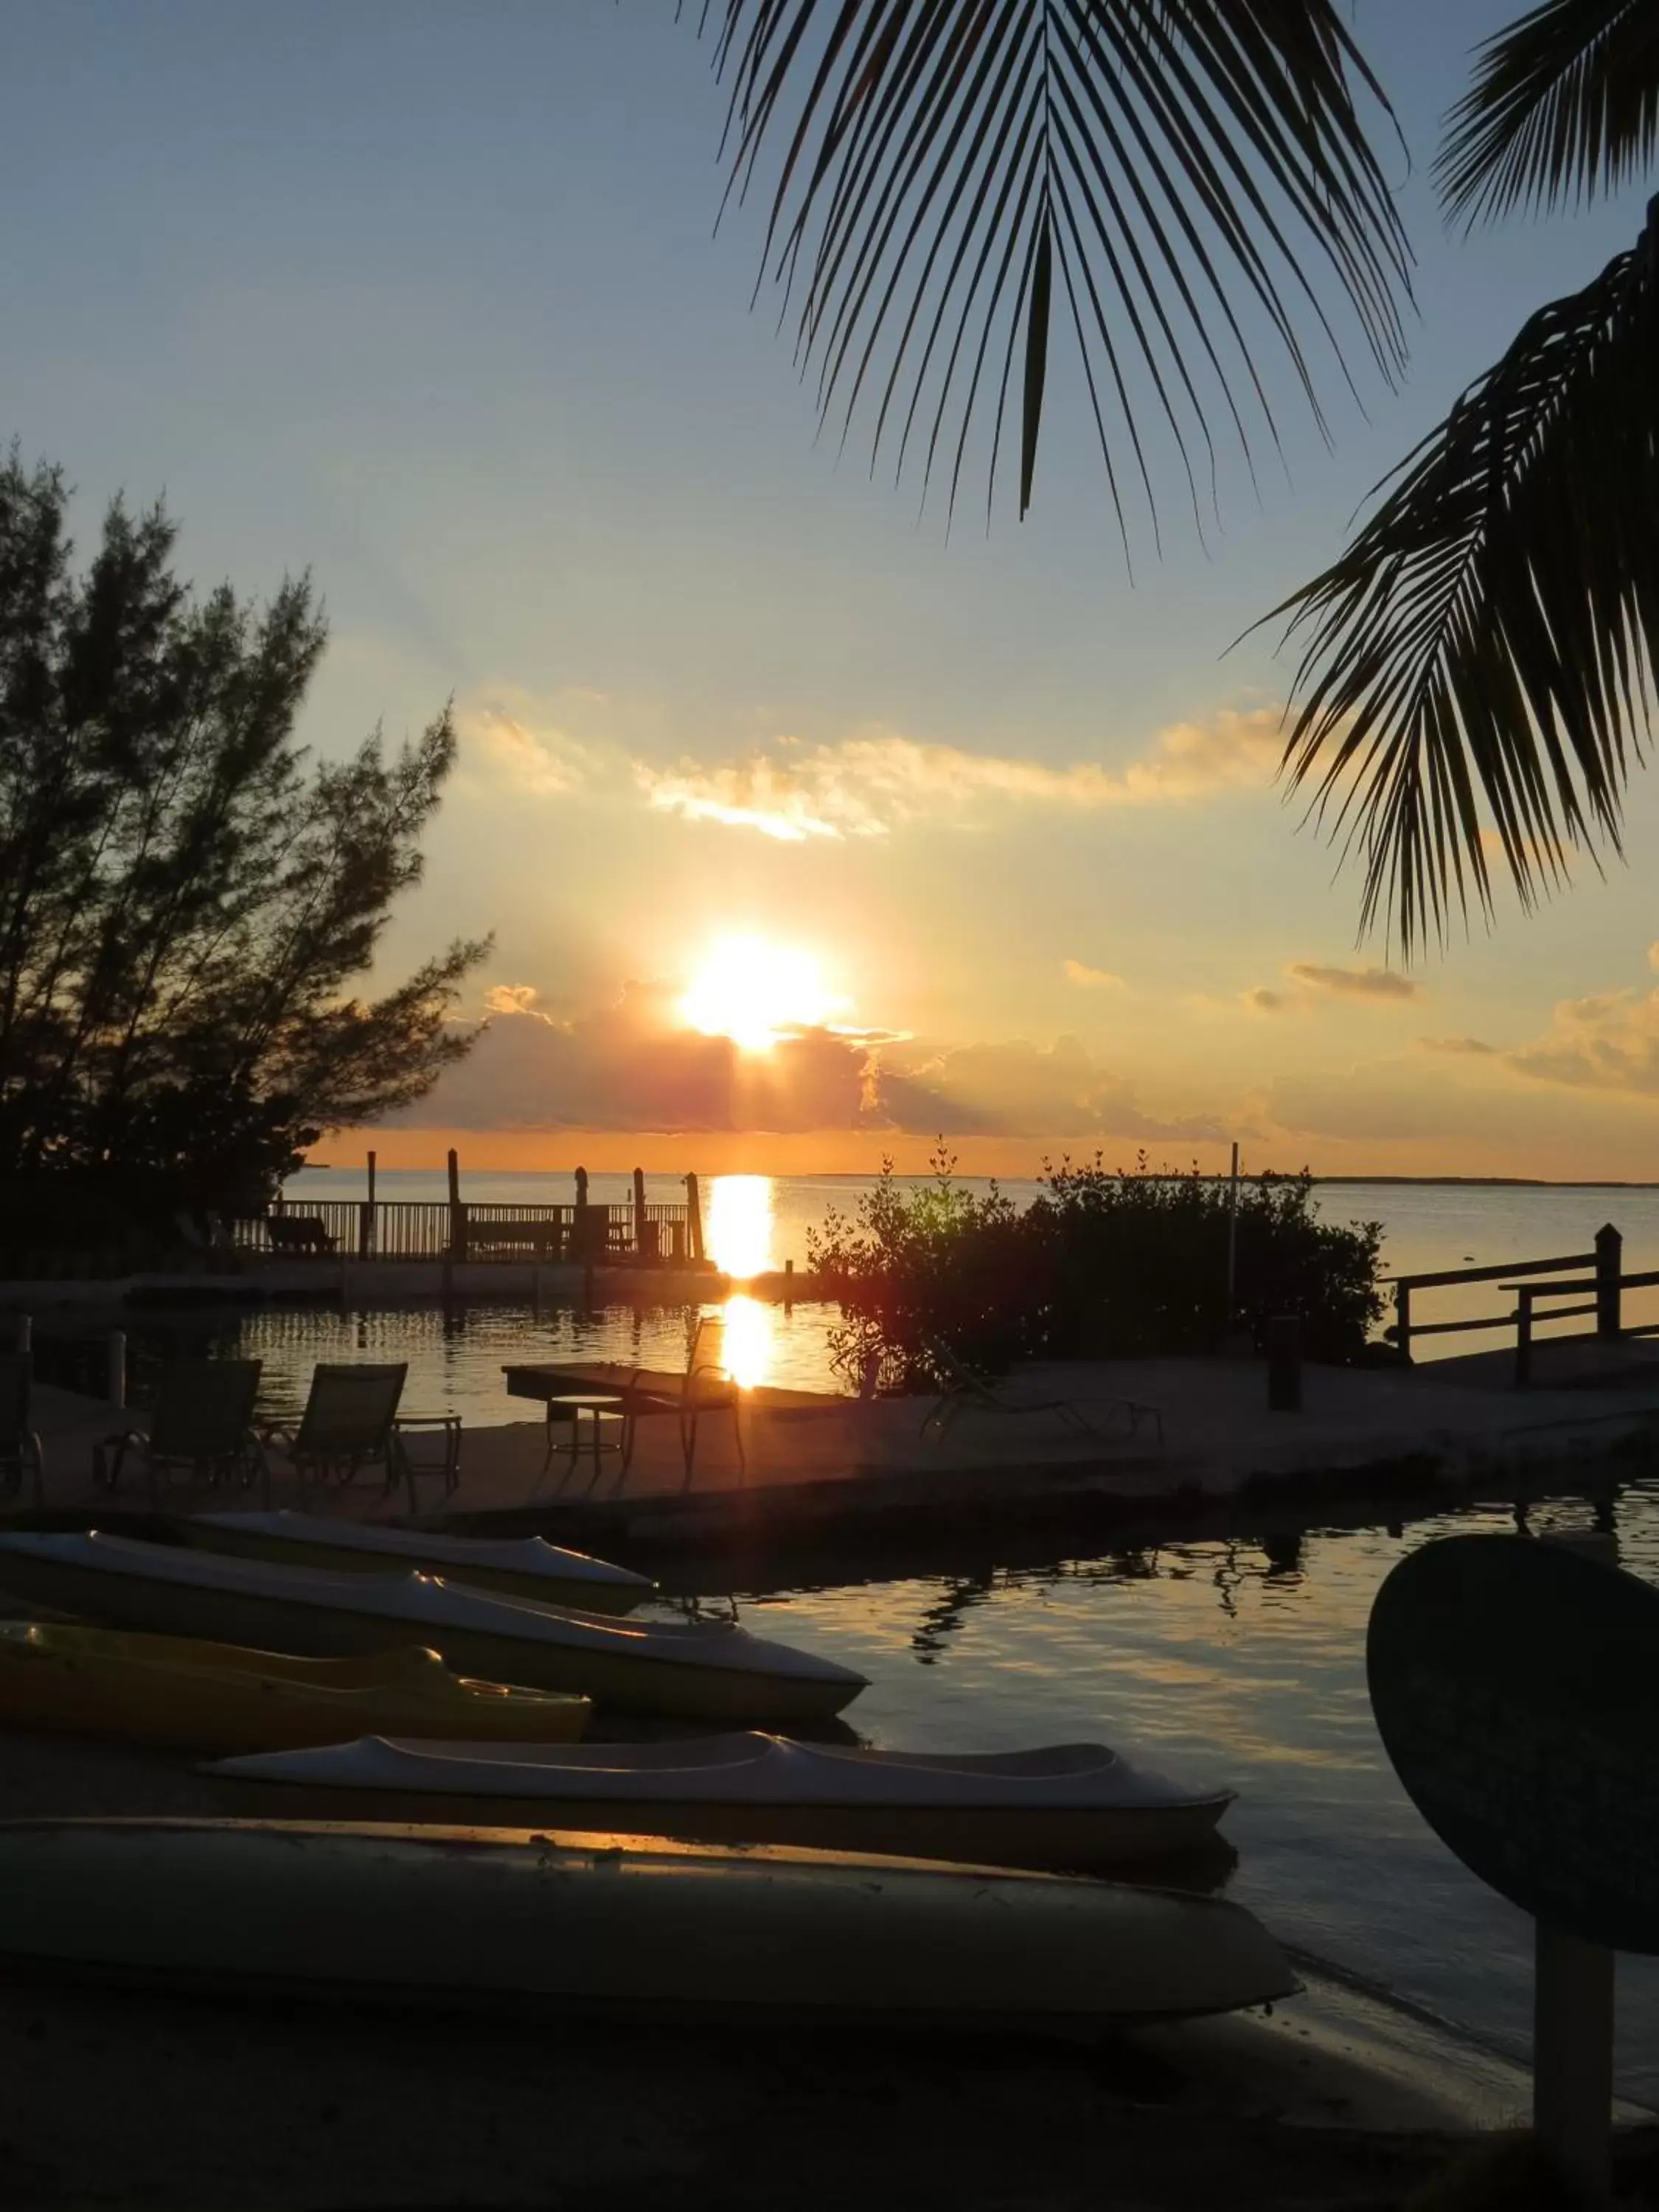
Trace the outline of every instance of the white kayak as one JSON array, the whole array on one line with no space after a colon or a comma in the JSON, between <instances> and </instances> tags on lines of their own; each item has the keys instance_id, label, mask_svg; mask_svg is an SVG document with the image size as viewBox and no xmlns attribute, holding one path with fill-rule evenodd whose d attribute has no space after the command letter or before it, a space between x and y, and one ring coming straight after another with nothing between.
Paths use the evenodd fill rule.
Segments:
<instances>
[{"instance_id":1,"label":"white kayak","mask_svg":"<svg viewBox=\"0 0 1659 2212\"><path fill-rule=\"evenodd\" d=\"M1225 2012L1273 2001L1297 1987L1285 1953L1250 1913L1224 1901L1067 1877L760 1848L741 1853L628 1836L599 1838L479 1829L154 1820L69 1820L0 1824L0 1958L15 1966L107 1972L177 1984L228 1984L295 1995L534 2003L581 2019L611 2013L727 2022L878 2021L890 2027L1085 2028Z\"/></svg>"},{"instance_id":2,"label":"white kayak","mask_svg":"<svg viewBox=\"0 0 1659 2212\"><path fill-rule=\"evenodd\" d=\"M94 1532L85 1534L0 1533L0 1586L28 1600L121 1628L199 1637L304 1656L347 1656L414 1644L435 1650L455 1674L587 1696L597 1703L694 1719L769 1723L830 1717L866 1686L866 1677L831 1662L724 1623L661 1624L602 1618L459 1586L420 1572L365 1575L247 1560Z\"/></svg>"},{"instance_id":3,"label":"white kayak","mask_svg":"<svg viewBox=\"0 0 1659 2212\"><path fill-rule=\"evenodd\" d=\"M346 1571L383 1571L401 1567L419 1567L472 1587L501 1589L544 1602L596 1613L624 1614L653 1593L651 1579L591 1556L550 1545L539 1537L508 1540L468 1538L326 1518L284 1510L181 1516L177 1527L185 1541L199 1548L238 1556Z\"/></svg>"},{"instance_id":4,"label":"white kayak","mask_svg":"<svg viewBox=\"0 0 1659 2212\"><path fill-rule=\"evenodd\" d=\"M823 1747L757 1732L672 1743L488 1745L367 1737L352 1744L229 1757L208 1768L242 1806L265 1814L309 1818L519 1826L541 1820L580 1831L617 1828L716 1843L759 1842L1038 1868L1080 1869L1149 1860L1206 1845L1234 1793L1188 1790L1097 1745L1068 1745L1000 1755L930 1754Z\"/></svg>"}]
</instances>

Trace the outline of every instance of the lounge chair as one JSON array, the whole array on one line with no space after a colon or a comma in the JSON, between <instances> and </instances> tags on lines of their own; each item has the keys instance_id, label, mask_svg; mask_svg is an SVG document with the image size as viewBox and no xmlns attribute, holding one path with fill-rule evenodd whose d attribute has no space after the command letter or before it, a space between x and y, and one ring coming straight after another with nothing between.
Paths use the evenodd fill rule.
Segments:
<instances>
[{"instance_id":1,"label":"lounge chair","mask_svg":"<svg viewBox=\"0 0 1659 2212\"><path fill-rule=\"evenodd\" d=\"M741 1389L727 1365L725 1318L714 1316L701 1319L691 1340L681 1394L678 1424L685 1469L685 1486L689 1488L692 1479L699 1420L705 1413L730 1413L738 1460L740 1480L746 1481L746 1460L741 1419Z\"/></svg>"},{"instance_id":2,"label":"lounge chair","mask_svg":"<svg viewBox=\"0 0 1659 2212\"><path fill-rule=\"evenodd\" d=\"M975 1373L948 1346L936 1341L928 1346L928 1353L941 1386L940 1395L921 1422L921 1437L939 1442L962 1414L972 1412L1020 1416L1053 1413L1069 1431L1091 1437L1098 1433L1080 1407L1070 1399L1025 1395L1018 1385L988 1379ZM1161 1408L1127 1398L1111 1398L1091 1402L1128 1414L1130 1435L1137 1434L1143 1419L1152 1421L1160 1444L1163 1440Z\"/></svg>"},{"instance_id":3,"label":"lounge chair","mask_svg":"<svg viewBox=\"0 0 1659 2212\"><path fill-rule=\"evenodd\" d=\"M396 1441L396 1413L407 1376L407 1363L379 1364L319 1363L314 1369L307 1405L296 1428L274 1427L265 1432L266 1444L279 1443L301 1478L349 1483L362 1468L377 1468L383 1472L386 1490L391 1490L406 1468Z\"/></svg>"},{"instance_id":4,"label":"lounge chair","mask_svg":"<svg viewBox=\"0 0 1659 2212\"><path fill-rule=\"evenodd\" d=\"M236 1481L249 1486L259 1480L269 1505L269 1470L252 1422L263 1367L259 1361L193 1358L170 1361L163 1366L148 1433L133 1430L112 1436L94 1450L94 1480L113 1491L118 1486L130 1451L143 1463L154 1504L164 1481L179 1479L215 1486Z\"/></svg>"},{"instance_id":5,"label":"lounge chair","mask_svg":"<svg viewBox=\"0 0 1659 2212\"><path fill-rule=\"evenodd\" d=\"M12 1498L21 1492L26 1475L30 1478L34 1504L44 1502L44 1456L39 1436L30 1426L30 1406L33 1381L33 1355L25 1352L0 1352L0 1493Z\"/></svg>"}]
</instances>

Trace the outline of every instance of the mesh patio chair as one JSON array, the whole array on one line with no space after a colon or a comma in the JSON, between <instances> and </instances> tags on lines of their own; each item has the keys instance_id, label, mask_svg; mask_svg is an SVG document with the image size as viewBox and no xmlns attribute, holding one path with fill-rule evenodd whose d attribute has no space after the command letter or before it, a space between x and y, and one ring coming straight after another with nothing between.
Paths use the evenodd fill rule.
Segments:
<instances>
[{"instance_id":1,"label":"mesh patio chair","mask_svg":"<svg viewBox=\"0 0 1659 2212\"><path fill-rule=\"evenodd\" d=\"M112 1490L118 1486L129 1452L138 1457L147 1474L153 1504L165 1482L184 1480L211 1486L260 1482L269 1505L269 1470L252 1421L263 1367L260 1361L195 1358L168 1361L162 1368L148 1433L134 1430L108 1437L94 1451L94 1480Z\"/></svg>"},{"instance_id":2,"label":"mesh patio chair","mask_svg":"<svg viewBox=\"0 0 1659 2212\"><path fill-rule=\"evenodd\" d=\"M296 1429L276 1426L265 1431L265 1443L279 1443L300 1477L348 1484L364 1468L379 1468L389 1492L405 1470L396 1441L395 1421L407 1373L407 1363L375 1364L319 1363L314 1369L307 1404Z\"/></svg>"},{"instance_id":3,"label":"mesh patio chair","mask_svg":"<svg viewBox=\"0 0 1659 2212\"><path fill-rule=\"evenodd\" d=\"M707 1413L730 1413L738 1460L740 1480L746 1481L746 1460L741 1419L741 1389L727 1363L726 1321L722 1316L701 1318L691 1340L681 1393L679 1426L687 1488L692 1480L699 1419Z\"/></svg>"},{"instance_id":4,"label":"mesh patio chair","mask_svg":"<svg viewBox=\"0 0 1659 2212\"><path fill-rule=\"evenodd\" d=\"M1018 1384L978 1376L946 1346L935 1340L927 1348L941 1384L940 1395L921 1423L921 1437L939 1442L963 1413L982 1413L1005 1416L1055 1415L1061 1426L1076 1434L1092 1436L1098 1432L1079 1406L1067 1398L1027 1395ZM1091 1402L1127 1413L1130 1434L1136 1435L1143 1420L1151 1420L1160 1444L1163 1439L1162 1413L1158 1407L1127 1398L1112 1398Z\"/></svg>"},{"instance_id":5,"label":"mesh patio chair","mask_svg":"<svg viewBox=\"0 0 1659 2212\"><path fill-rule=\"evenodd\" d=\"M33 1379L33 1358L28 1352L0 1352L0 1493L11 1498L21 1494L26 1477L30 1479L34 1504L42 1504L44 1490L44 1456L39 1436L29 1425Z\"/></svg>"},{"instance_id":6,"label":"mesh patio chair","mask_svg":"<svg viewBox=\"0 0 1659 2212\"><path fill-rule=\"evenodd\" d=\"M430 1474L441 1477L446 1498L453 1493L459 1486L463 1432L461 1416L453 1413L428 1416L398 1414L394 1420L387 1470L388 1490L400 1480L406 1483L411 1515L418 1511L416 1478Z\"/></svg>"}]
</instances>

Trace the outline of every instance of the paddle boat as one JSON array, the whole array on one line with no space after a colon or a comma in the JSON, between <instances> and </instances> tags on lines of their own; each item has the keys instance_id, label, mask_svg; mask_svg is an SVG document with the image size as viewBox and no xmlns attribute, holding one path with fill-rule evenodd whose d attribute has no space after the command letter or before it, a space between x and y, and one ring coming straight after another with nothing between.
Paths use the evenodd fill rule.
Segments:
<instances>
[{"instance_id":1,"label":"paddle boat","mask_svg":"<svg viewBox=\"0 0 1659 2212\"><path fill-rule=\"evenodd\" d=\"M0 1725L93 1736L170 1749L205 1753L266 1751L343 1741L368 1727L412 1738L569 1741L580 1735L592 1707L585 1698L456 1677L433 1650L410 1645L351 1659L304 1658L184 1638L126 1633L70 1624L0 1621Z\"/></svg>"},{"instance_id":2,"label":"paddle boat","mask_svg":"<svg viewBox=\"0 0 1659 2212\"><path fill-rule=\"evenodd\" d=\"M358 1656L412 1643L433 1648L457 1674L588 1696L598 1703L702 1721L785 1723L832 1717L866 1685L863 1675L811 1654L751 1636L733 1623L642 1624L554 1608L527 1600L461 1587L417 1571L369 1576L228 1557L93 1531L87 1534L0 1533L0 1586L27 1600L115 1626L238 1643L306 1656Z\"/></svg>"},{"instance_id":3,"label":"paddle boat","mask_svg":"<svg viewBox=\"0 0 1659 2212\"><path fill-rule=\"evenodd\" d=\"M761 1842L1073 1870L1143 1861L1204 1849L1234 1793L1188 1790L1097 1745L1070 1745L997 1755L930 1754L824 1747L755 1732L672 1743L504 1746L368 1740L318 1749L230 1759L210 1769L241 1808L267 1814L313 1818L520 1826L539 1820L580 1831L616 1828L710 1842Z\"/></svg>"},{"instance_id":4,"label":"paddle boat","mask_svg":"<svg viewBox=\"0 0 1659 2212\"><path fill-rule=\"evenodd\" d=\"M0 1824L0 1957L12 1970L100 1972L155 1982L410 2002L530 2003L584 2023L612 2013L703 2024L872 2021L904 2031L1033 2027L1068 2033L1251 2008L1292 1993L1297 1980L1280 1947L1249 1912L1226 1901L1070 1877L759 1846L740 1852L627 1835L594 1837L471 1828L127 1820Z\"/></svg>"},{"instance_id":5,"label":"paddle boat","mask_svg":"<svg viewBox=\"0 0 1659 2212\"><path fill-rule=\"evenodd\" d=\"M471 1587L490 1589L594 1613L624 1614L654 1592L651 1579L582 1553L555 1547L537 1537L507 1540L468 1538L316 1516L285 1510L273 1512L230 1512L179 1516L177 1532L189 1545L226 1554L338 1570L377 1572L418 1567Z\"/></svg>"}]
</instances>

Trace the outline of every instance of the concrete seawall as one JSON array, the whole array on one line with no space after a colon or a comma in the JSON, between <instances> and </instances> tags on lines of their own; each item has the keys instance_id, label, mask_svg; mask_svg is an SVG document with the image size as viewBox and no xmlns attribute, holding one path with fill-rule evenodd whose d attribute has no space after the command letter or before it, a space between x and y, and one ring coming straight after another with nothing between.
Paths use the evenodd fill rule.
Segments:
<instances>
[{"instance_id":1,"label":"concrete seawall","mask_svg":"<svg viewBox=\"0 0 1659 2212\"><path fill-rule=\"evenodd\" d=\"M516 1261L448 1263L436 1261L369 1261L331 1258L265 1262L230 1272L142 1273L112 1278L51 1277L0 1282L0 1308L36 1313L57 1306L100 1307L149 1304L260 1303L266 1300L334 1299L357 1305L508 1297L582 1304L590 1293L593 1304L682 1305L718 1301L737 1292L770 1303L811 1303L826 1296L813 1276L779 1272L737 1280L710 1267L608 1266L593 1267Z\"/></svg>"}]
</instances>

